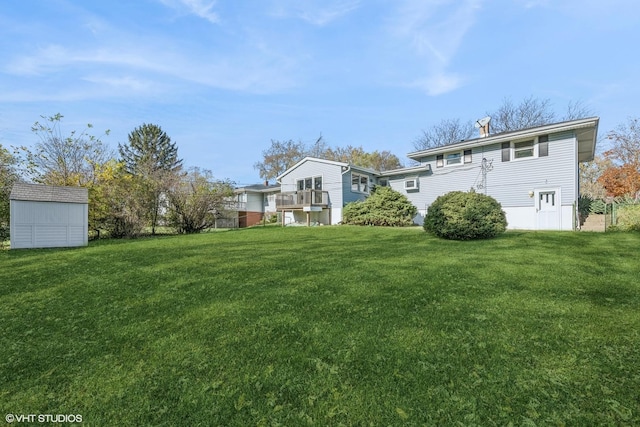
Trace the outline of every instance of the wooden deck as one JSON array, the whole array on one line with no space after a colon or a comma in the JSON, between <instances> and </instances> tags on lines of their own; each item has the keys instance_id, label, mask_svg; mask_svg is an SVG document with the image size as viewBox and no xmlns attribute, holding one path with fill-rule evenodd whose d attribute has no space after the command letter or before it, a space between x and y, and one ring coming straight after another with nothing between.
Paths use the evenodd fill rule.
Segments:
<instances>
[{"instance_id":1,"label":"wooden deck","mask_svg":"<svg viewBox=\"0 0 640 427\"><path fill-rule=\"evenodd\" d=\"M276 195L276 210L313 210L310 208L325 208L329 206L328 195L328 191L314 190L303 190L301 191L280 193Z\"/></svg>"}]
</instances>

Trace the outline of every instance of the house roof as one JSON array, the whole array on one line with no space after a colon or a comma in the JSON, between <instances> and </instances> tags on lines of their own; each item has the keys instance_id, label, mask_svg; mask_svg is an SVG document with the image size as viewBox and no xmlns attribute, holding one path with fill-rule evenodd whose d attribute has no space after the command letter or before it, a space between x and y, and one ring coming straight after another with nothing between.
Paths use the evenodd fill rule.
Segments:
<instances>
[{"instance_id":1,"label":"house roof","mask_svg":"<svg viewBox=\"0 0 640 427\"><path fill-rule=\"evenodd\" d=\"M87 188L81 187L53 186L37 184L21 183L15 183L12 189L10 196L11 200L54 202L75 203L88 204L88 192Z\"/></svg>"},{"instance_id":2,"label":"house roof","mask_svg":"<svg viewBox=\"0 0 640 427\"><path fill-rule=\"evenodd\" d=\"M377 174L382 177L389 176L418 173L423 172L427 172L431 170L431 166L428 164L421 165L390 170L382 171Z\"/></svg>"},{"instance_id":3,"label":"house roof","mask_svg":"<svg viewBox=\"0 0 640 427\"><path fill-rule=\"evenodd\" d=\"M354 169L375 175L377 175L379 172L369 168L366 168L355 165L349 163L330 160L320 158L310 157L309 156L304 158L289 168L275 179L279 182L282 178L298 167L304 163L308 161L333 165L341 167L344 173L350 169Z\"/></svg>"},{"instance_id":4,"label":"house roof","mask_svg":"<svg viewBox=\"0 0 640 427\"><path fill-rule=\"evenodd\" d=\"M276 192L280 191L281 186L278 184L272 184L268 185L260 184L253 184L255 185L250 185L242 187L237 188L233 191L236 193L250 192L261 193L265 193Z\"/></svg>"},{"instance_id":5,"label":"house roof","mask_svg":"<svg viewBox=\"0 0 640 427\"><path fill-rule=\"evenodd\" d=\"M594 157L598 126L599 120L598 116L589 118L567 121L530 128L514 131L505 132L493 135L463 141L438 147L412 152L406 155L412 159L417 160L426 156L439 154L457 149L463 149L498 143L550 133L554 133L575 130L578 141L578 162L591 161Z\"/></svg>"}]
</instances>

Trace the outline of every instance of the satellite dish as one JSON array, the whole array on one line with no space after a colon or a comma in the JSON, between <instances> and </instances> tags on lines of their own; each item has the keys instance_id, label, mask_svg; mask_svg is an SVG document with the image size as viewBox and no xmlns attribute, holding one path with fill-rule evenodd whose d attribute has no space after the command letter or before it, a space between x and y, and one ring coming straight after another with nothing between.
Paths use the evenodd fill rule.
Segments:
<instances>
[{"instance_id":1,"label":"satellite dish","mask_svg":"<svg viewBox=\"0 0 640 427\"><path fill-rule=\"evenodd\" d=\"M491 118L490 116L487 116L483 118L476 121L477 122L473 125L477 128L482 128L484 127L490 122Z\"/></svg>"}]
</instances>

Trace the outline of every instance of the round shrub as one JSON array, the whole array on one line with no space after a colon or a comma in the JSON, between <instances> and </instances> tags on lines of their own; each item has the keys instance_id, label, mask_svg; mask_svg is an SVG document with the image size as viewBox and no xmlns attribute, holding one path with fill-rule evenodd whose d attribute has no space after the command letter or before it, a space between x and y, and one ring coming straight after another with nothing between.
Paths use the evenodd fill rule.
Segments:
<instances>
[{"instance_id":1,"label":"round shrub","mask_svg":"<svg viewBox=\"0 0 640 427\"><path fill-rule=\"evenodd\" d=\"M363 201L348 203L343 210L343 224L360 225L385 226L409 226L413 225L413 219L417 213L417 208L408 200L406 196L388 187L380 187L376 186L369 197Z\"/></svg>"},{"instance_id":2,"label":"round shrub","mask_svg":"<svg viewBox=\"0 0 640 427\"><path fill-rule=\"evenodd\" d=\"M473 192L454 191L439 197L429 206L423 226L426 231L442 238L454 240L468 240L492 238L505 231L507 225L506 216L499 203L492 197Z\"/></svg>"}]
</instances>

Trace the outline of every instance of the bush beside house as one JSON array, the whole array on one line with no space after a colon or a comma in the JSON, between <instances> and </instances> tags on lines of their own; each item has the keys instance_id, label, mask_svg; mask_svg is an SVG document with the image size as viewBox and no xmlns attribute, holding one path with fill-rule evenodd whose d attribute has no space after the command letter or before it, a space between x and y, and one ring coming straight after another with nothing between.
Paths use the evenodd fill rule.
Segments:
<instances>
[{"instance_id":1,"label":"bush beside house","mask_svg":"<svg viewBox=\"0 0 640 427\"><path fill-rule=\"evenodd\" d=\"M429 207L424 222L423 226L426 231L442 238L454 240L468 240L492 238L505 231L507 226L506 215L499 203L492 197L473 192L454 191L438 197Z\"/></svg>"},{"instance_id":2,"label":"bush beside house","mask_svg":"<svg viewBox=\"0 0 640 427\"><path fill-rule=\"evenodd\" d=\"M413 219L417 213L417 208L402 194L388 187L374 187L371 194L366 200L349 203L344 207L342 224L359 225L386 226L409 226L413 225Z\"/></svg>"}]
</instances>

